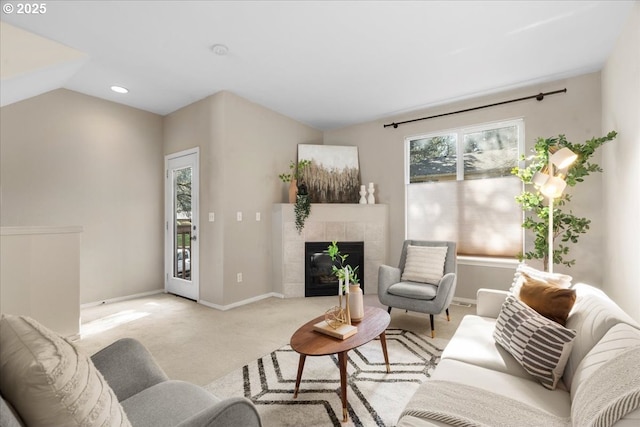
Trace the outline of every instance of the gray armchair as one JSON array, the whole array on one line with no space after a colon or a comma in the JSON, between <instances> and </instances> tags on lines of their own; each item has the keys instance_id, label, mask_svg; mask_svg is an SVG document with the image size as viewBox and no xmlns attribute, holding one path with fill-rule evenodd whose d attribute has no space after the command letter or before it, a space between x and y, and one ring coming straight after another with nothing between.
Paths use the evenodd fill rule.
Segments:
<instances>
[{"instance_id":1,"label":"gray armchair","mask_svg":"<svg viewBox=\"0 0 640 427\"><path fill-rule=\"evenodd\" d=\"M393 307L422 313L430 314L431 337L435 338L434 315L446 311L448 321L450 319L448 308L455 294L457 266L456 259L456 243L447 241L430 241L406 240L403 246L398 268L385 265L379 266L378 296L381 303L388 306L389 314ZM447 246L447 251L444 266L444 274L437 284L424 283L405 280L401 280L404 270L407 254L408 245L417 246Z\"/></svg>"},{"instance_id":2,"label":"gray armchair","mask_svg":"<svg viewBox=\"0 0 640 427\"><path fill-rule=\"evenodd\" d=\"M139 341L129 338L123 338L102 349L90 358L114 391L133 426L178 426L182 427L245 426L261 427L260 415L251 401L243 397L236 397L221 399L202 388L190 383L169 379L155 361L147 349Z\"/></svg>"},{"instance_id":3,"label":"gray armchair","mask_svg":"<svg viewBox=\"0 0 640 427\"><path fill-rule=\"evenodd\" d=\"M25 377L19 379L30 385L24 386L14 381L0 381L4 388L0 388L0 427L29 427L25 419L40 419L32 414L46 412L46 420L73 417L76 412L81 415L73 419L82 424L95 412L97 417L103 417L105 411L110 411L109 418L111 422L118 420L118 412L113 403L94 390L81 394L75 389L86 388L99 388L103 383L89 379L97 374L87 364L92 362L115 394L130 423L122 423L136 427L237 427L259 427L263 424L253 403L244 397L218 398L203 388L191 383L169 379L144 346L136 340L128 338L120 339L91 356L90 362L83 362L87 356L80 355L74 359L68 355L77 352L71 344L60 338L55 339L55 346L47 344L45 340L53 334L48 332L46 337L38 337L36 333L28 332L21 335L28 338L28 344L19 348L4 336L14 335L4 330L0 339L6 351L0 355L3 363L10 367L22 363L27 366L26 370L36 379ZM31 356L32 360L17 360L24 352L33 348L50 349ZM56 383L37 387L43 378L51 378L55 375ZM66 383L64 393L56 391L59 385ZM30 393L35 387L38 393L35 399ZM57 417L56 411L65 413L65 417ZM60 423L49 422L48 425L64 425ZM52 348L60 349L57 354Z\"/></svg>"}]
</instances>

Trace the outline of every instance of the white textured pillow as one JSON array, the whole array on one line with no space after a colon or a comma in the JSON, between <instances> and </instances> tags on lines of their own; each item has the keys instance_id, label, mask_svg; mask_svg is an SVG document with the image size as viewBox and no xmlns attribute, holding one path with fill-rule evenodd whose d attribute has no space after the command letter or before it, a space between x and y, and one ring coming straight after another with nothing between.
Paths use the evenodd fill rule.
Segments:
<instances>
[{"instance_id":1,"label":"white textured pillow","mask_svg":"<svg viewBox=\"0 0 640 427\"><path fill-rule=\"evenodd\" d=\"M447 246L420 246L408 245L404 269L401 280L406 281L411 281L427 283L437 285L443 276L444 265L448 248Z\"/></svg>"},{"instance_id":2,"label":"white textured pillow","mask_svg":"<svg viewBox=\"0 0 640 427\"><path fill-rule=\"evenodd\" d=\"M572 276L558 273L551 273L544 271L538 270L523 263L520 263L517 268L516 271L510 292L519 298L520 290L525 281L523 273L532 278L537 280L544 281L562 288L570 288L572 284Z\"/></svg>"},{"instance_id":3,"label":"white textured pillow","mask_svg":"<svg viewBox=\"0 0 640 427\"><path fill-rule=\"evenodd\" d=\"M566 328L555 322L544 317L510 294L503 304L495 326L494 335L495 341L511 354L523 367L530 374L539 380L544 387L553 390L562 376L566 364L569 358L576 332Z\"/></svg>"},{"instance_id":4,"label":"white textured pillow","mask_svg":"<svg viewBox=\"0 0 640 427\"><path fill-rule=\"evenodd\" d=\"M103 425L114 426L131 426L115 394L87 355L82 354L70 343L34 320L23 316L3 315L0 319L0 389L4 398L12 404L28 426L63 426L67 427Z\"/></svg>"}]
</instances>

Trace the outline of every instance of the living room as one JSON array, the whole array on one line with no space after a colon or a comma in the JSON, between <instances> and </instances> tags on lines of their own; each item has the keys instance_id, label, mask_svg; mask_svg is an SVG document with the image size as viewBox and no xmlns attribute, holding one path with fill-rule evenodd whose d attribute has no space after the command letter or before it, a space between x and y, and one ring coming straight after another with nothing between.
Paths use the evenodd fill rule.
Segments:
<instances>
[{"instance_id":1,"label":"living room","mask_svg":"<svg viewBox=\"0 0 640 427\"><path fill-rule=\"evenodd\" d=\"M291 118L231 90L222 90L162 115L65 88L64 82L1 108L2 227L51 226L82 226L79 266L79 303L84 307L164 292L164 156L199 146L200 164L200 218L199 228L200 290L198 301L203 305L226 311L277 295L273 284L271 254L273 205L286 202L286 186L277 178L296 157L298 144L348 145L358 147L362 183L375 182L377 203L389 206L387 264L397 265L405 235L404 138L473 124L523 117L526 125L526 149L531 148L536 137L549 137L564 134L572 141L581 142L615 129L618 138L602 148L598 161L605 173L593 175L573 192L573 209L589 215L593 226L572 253L579 261L570 269L558 267L556 271L572 275L576 281L598 286L635 320L640 320L640 288L633 282L640 272L634 255L639 252L637 216L638 208L637 193L640 129L639 17L640 5L635 1L604 64L550 80L502 87L500 91L455 98L426 107L397 111L358 123L321 129ZM473 301L478 287L509 289L516 264L502 265L460 262L458 283L459 299ZM385 124L450 112L565 88L568 92L536 101L526 101L389 128ZM244 212L245 221L237 221L237 212ZM11 83L3 76L3 92ZM3 15L2 25L13 22ZM237 272L242 272L242 283L237 282ZM209 213L215 213L215 221L208 221ZM262 221L252 220L259 211Z\"/></svg>"}]
</instances>

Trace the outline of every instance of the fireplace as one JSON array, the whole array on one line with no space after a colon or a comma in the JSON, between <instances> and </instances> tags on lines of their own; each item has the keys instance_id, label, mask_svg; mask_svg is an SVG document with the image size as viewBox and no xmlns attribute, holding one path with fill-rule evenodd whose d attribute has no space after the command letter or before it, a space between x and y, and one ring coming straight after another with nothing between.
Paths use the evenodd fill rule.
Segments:
<instances>
[{"instance_id":1,"label":"fireplace","mask_svg":"<svg viewBox=\"0 0 640 427\"><path fill-rule=\"evenodd\" d=\"M332 267L333 263L329 257L327 248L332 242L305 242L305 297L338 295L338 280L332 272ZM342 254L349 254L344 263L354 268L358 267L357 271L361 289L364 291L364 242L337 242L339 249Z\"/></svg>"}]
</instances>

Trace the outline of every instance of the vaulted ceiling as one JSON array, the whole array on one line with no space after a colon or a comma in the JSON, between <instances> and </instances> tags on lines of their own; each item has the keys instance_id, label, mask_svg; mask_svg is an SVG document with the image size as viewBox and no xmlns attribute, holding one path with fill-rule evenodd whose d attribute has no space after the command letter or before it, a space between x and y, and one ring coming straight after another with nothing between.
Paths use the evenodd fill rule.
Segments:
<instances>
[{"instance_id":1,"label":"vaulted ceiling","mask_svg":"<svg viewBox=\"0 0 640 427\"><path fill-rule=\"evenodd\" d=\"M1 94L3 106L61 87L164 115L224 89L321 130L332 129L484 94L596 71L601 69L636 1L105 1L49 1L39 14L18 13L19 2L3 2L1 45ZM109 89L113 84L129 88L129 94L116 94ZM223 45L228 49L223 56L213 45Z\"/></svg>"}]
</instances>

